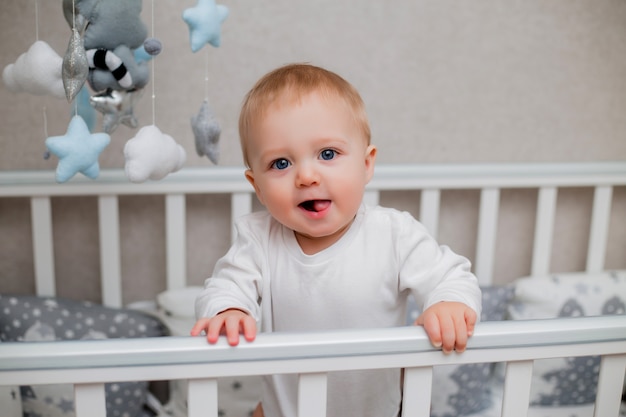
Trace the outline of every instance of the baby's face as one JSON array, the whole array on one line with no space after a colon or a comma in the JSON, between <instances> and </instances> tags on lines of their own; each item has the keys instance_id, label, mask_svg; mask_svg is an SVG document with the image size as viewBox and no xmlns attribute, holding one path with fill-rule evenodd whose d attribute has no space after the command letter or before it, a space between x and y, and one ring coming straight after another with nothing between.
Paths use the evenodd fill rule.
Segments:
<instances>
[{"instance_id":1,"label":"baby's face","mask_svg":"<svg viewBox=\"0 0 626 417\"><path fill-rule=\"evenodd\" d=\"M300 245L305 253L315 253L331 245L339 239L351 224L361 203L365 186L373 175L376 150L374 146L368 146L349 109L341 100L325 98L317 93L310 93L297 102L285 99L278 100L269 109L250 136L247 149L250 168L245 174L256 190L258 198L276 220L293 230Z\"/></svg>"}]
</instances>

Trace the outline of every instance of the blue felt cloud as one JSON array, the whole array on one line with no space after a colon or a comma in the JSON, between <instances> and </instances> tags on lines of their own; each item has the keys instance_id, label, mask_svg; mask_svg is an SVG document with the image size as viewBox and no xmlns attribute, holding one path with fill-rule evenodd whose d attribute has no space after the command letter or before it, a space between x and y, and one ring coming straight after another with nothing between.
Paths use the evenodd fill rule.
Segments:
<instances>
[{"instance_id":1,"label":"blue felt cloud","mask_svg":"<svg viewBox=\"0 0 626 417\"><path fill-rule=\"evenodd\" d=\"M191 48L194 53L198 51L207 43L215 47L219 47L221 43L221 26L227 17L229 12L228 8L223 5L217 5L214 0L199 0L195 7L186 9L183 13L183 19L189 27Z\"/></svg>"},{"instance_id":2,"label":"blue felt cloud","mask_svg":"<svg viewBox=\"0 0 626 417\"><path fill-rule=\"evenodd\" d=\"M67 181L79 172L90 178L95 179L99 174L99 166L98 159L100 154L110 142L110 136L105 133L99 133L91 134L87 125L83 119L79 116L74 116L71 120L68 126L67 133L62 136L50 137L46 139L46 147L53 154L59 158L56 173L56 181L62 183Z\"/></svg>"}]
</instances>

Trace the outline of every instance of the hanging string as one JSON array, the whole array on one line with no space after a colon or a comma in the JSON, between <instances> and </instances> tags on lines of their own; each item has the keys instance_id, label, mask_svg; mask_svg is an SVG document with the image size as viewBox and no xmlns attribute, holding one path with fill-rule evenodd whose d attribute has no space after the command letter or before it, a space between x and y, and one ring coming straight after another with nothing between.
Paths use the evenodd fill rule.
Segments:
<instances>
[{"instance_id":1,"label":"hanging string","mask_svg":"<svg viewBox=\"0 0 626 417\"><path fill-rule=\"evenodd\" d=\"M75 4L75 0L72 0L72 26L73 30L76 30L76 19L75 12L76 8ZM74 100L74 116L78 116L78 102L76 98Z\"/></svg>"},{"instance_id":2,"label":"hanging string","mask_svg":"<svg viewBox=\"0 0 626 417\"><path fill-rule=\"evenodd\" d=\"M45 104L43 107L43 115L44 131L44 135L47 139L48 135L48 129L47 114L47 110Z\"/></svg>"},{"instance_id":3,"label":"hanging string","mask_svg":"<svg viewBox=\"0 0 626 417\"><path fill-rule=\"evenodd\" d=\"M209 94L209 48L205 48L206 52L205 67L205 99L208 100Z\"/></svg>"},{"instance_id":4,"label":"hanging string","mask_svg":"<svg viewBox=\"0 0 626 417\"><path fill-rule=\"evenodd\" d=\"M38 11L39 0L35 0L35 27L36 41L39 41L39 9ZM43 122L44 138L48 138L48 128L46 107L44 104L42 109L43 115ZM47 151L44 154L44 159L48 159L50 155Z\"/></svg>"},{"instance_id":5,"label":"hanging string","mask_svg":"<svg viewBox=\"0 0 626 417\"><path fill-rule=\"evenodd\" d=\"M156 60L152 59L151 71L152 83L152 113L153 125L156 125L156 107L155 102L156 104L155 83L155 61ZM155 38L155 11L154 0L152 0L151 3L152 10L151 11L151 27L152 37Z\"/></svg>"},{"instance_id":6,"label":"hanging string","mask_svg":"<svg viewBox=\"0 0 626 417\"><path fill-rule=\"evenodd\" d=\"M50 137L48 135L48 127L46 106L44 104L43 109L43 123L44 137L46 138ZM45 149L43 156L44 160L48 160L50 157L50 153L47 148Z\"/></svg>"},{"instance_id":7,"label":"hanging string","mask_svg":"<svg viewBox=\"0 0 626 417\"><path fill-rule=\"evenodd\" d=\"M38 8L39 0L35 0L35 26L36 41L39 41L39 17Z\"/></svg>"}]
</instances>

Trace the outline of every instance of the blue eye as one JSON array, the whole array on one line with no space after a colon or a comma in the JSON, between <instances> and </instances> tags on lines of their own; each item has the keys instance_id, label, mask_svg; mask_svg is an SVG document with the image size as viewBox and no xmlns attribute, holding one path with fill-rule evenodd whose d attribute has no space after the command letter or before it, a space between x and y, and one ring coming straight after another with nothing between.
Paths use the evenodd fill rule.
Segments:
<instances>
[{"instance_id":1,"label":"blue eye","mask_svg":"<svg viewBox=\"0 0 626 417\"><path fill-rule=\"evenodd\" d=\"M331 160L335 157L336 153L336 151L331 149L325 149L320 153L320 157L324 160Z\"/></svg>"},{"instance_id":2,"label":"blue eye","mask_svg":"<svg viewBox=\"0 0 626 417\"><path fill-rule=\"evenodd\" d=\"M290 166L290 162L288 160L281 158L282 159L278 159L272 163L271 167L275 169L282 170L283 170L289 167Z\"/></svg>"}]
</instances>

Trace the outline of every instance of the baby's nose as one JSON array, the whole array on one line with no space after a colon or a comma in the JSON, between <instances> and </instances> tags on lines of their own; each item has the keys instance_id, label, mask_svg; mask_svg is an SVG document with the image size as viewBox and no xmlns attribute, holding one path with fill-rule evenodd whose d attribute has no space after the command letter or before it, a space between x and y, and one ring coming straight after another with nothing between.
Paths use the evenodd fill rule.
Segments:
<instances>
[{"instance_id":1,"label":"baby's nose","mask_svg":"<svg viewBox=\"0 0 626 417\"><path fill-rule=\"evenodd\" d=\"M304 187L313 185L318 184L320 179L318 171L310 164L304 164L299 166L297 170L296 182L298 187Z\"/></svg>"}]
</instances>

